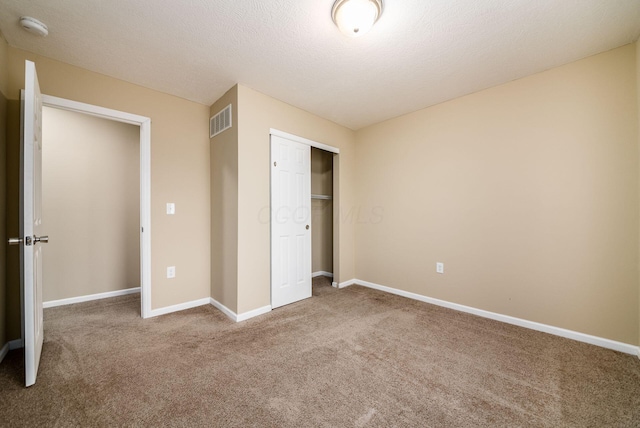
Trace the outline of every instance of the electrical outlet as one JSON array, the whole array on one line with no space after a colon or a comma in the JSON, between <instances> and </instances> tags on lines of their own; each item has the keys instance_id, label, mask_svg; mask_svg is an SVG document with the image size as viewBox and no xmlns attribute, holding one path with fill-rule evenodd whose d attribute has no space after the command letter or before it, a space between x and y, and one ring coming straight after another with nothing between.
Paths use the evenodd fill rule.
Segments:
<instances>
[{"instance_id":1,"label":"electrical outlet","mask_svg":"<svg viewBox=\"0 0 640 428\"><path fill-rule=\"evenodd\" d=\"M436 272L440 274L443 274L444 272L444 264L440 262L437 262L436 265Z\"/></svg>"},{"instance_id":2,"label":"electrical outlet","mask_svg":"<svg viewBox=\"0 0 640 428\"><path fill-rule=\"evenodd\" d=\"M175 278L176 274L176 270L175 266L169 266L171 267L167 267L167 278Z\"/></svg>"}]
</instances>

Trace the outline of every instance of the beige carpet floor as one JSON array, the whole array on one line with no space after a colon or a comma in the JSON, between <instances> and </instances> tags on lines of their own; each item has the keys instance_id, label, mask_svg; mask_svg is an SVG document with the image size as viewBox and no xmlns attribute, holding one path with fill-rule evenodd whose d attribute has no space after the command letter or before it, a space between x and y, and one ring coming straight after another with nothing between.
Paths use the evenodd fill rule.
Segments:
<instances>
[{"instance_id":1,"label":"beige carpet floor","mask_svg":"<svg viewBox=\"0 0 640 428\"><path fill-rule=\"evenodd\" d=\"M128 296L45 310L45 342L37 385L23 388L22 351L12 351L0 366L0 425L14 427L120 426L253 427L640 427L640 360L632 356L355 286L340 290L331 288L322 278L314 283L314 297L242 323L234 323L213 307L205 306L148 320L139 319L139 296Z\"/></svg>"}]
</instances>

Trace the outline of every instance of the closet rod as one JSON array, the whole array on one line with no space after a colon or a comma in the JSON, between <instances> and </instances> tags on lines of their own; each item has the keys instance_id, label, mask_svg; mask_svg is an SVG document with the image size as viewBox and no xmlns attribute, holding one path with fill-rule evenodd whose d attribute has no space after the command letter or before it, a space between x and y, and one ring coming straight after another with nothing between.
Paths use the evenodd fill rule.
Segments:
<instances>
[{"instance_id":1,"label":"closet rod","mask_svg":"<svg viewBox=\"0 0 640 428\"><path fill-rule=\"evenodd\" d=\"M311 198L314 199L327 200L331 200L333 196L327 195L311 194Z\"/></svg>"}]
</instances>

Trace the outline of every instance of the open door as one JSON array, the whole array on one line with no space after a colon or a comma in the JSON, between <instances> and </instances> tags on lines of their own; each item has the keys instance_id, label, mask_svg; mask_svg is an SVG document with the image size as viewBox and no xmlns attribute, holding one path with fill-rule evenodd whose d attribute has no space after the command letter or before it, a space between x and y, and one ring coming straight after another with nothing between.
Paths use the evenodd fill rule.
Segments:
<instances>
[{"instance_id":1,"label":"open door","mask_svg":"<svg viewBox=\"0 0 640 428\"><path fill-rule=\"evenodd\" d=\"M25 355L25 377L26 387L35 384L43 343L42 266L42 243L48 242L48 237L41 235L42 219L41 215L42 183L42 100L34 63L26 60L25 67L25 89L22 94L21 171L20 212L20 238L11 238L8 243L21 245L21 287L24 349Z\"/></svg>"},{"instance_id":2,"label":"open door","mask_svg":"<svg viewBox=\"0 0 640 428\"><path fill-rule=\"evenodd\" d=\"M283 306L312 296L311 269L311 193L310 146L274 135L271 135L271 304L272 308Z\"/></svg>"}]
</instances>

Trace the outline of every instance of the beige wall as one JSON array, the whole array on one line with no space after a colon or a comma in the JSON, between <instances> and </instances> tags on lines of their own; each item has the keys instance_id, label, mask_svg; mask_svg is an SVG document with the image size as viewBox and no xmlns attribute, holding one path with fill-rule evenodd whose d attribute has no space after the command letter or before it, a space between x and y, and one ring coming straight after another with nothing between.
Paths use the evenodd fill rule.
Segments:
<instances>
[{"instance_id":1,"label":"beige wall","mask_svg":"<svg viewBox=\"0 0 640 428\"><path fill-rule=\"evenodd\" d=\"M269 133L272 128L340 148L340 153L334 165L338 179L334 182L334 201L347 215L354 206L355 133L351 130L267 96L244 86L238 85L238 140L239 144L238 169L238 313L243 313L270 304L270 255L269 192L270 169ZM354 249L353 224L350 217L341 215L334 231L334 238L338 243L338 251L334 255L334 273L339 282L354 278Z\"/></svg>"},{"instance_id":2,"label":"beige wall","mask_svg":"<svg viewBox=\"0 0 640 428\"><path fill-rule=\"evenodd\" d=\"M8 75L8 64L9 60L8 55L9 47L1 32L0 34L0 92L5 95L5 98L8 97L9 80Z\"/></svg>"},{"instance_id":3,"label":"beige wall","mask_svg":"<svg viewBox=\"0 0 640 428\"><path fill-rule=\"evenodd\" d=\"M311 223L312 227L312 272L333 272L333 200L312 199L311 203L312 213ZM316 148L311 148L311 195L321 195L332 196L333 192L333 154Z\"/></svg>"},{"instance_id":4,"label":"beige wall","mask_svg":"<svg viewBox=\"0 0 640 428\"><path fill-rule=\"evenodd\" d=\"M43 301L48 301L126 289L140 286L140 127L74 112L45 107L43 113L43 228L51 239L44 249L43 276L45 280L43 288Z\"/></svg>"},{"instance_id":5,"label":"beige wall","mask_svg":"<svg viewBox=\"0 0 640 428\"><path fill-rule=\"evenodd\" d=\"M6 99L8 80L7 75L7 54L8 46L1 33L0 36L0 348L5 344L7 336L6 333L6 247L4 244L6 241L6 179L6 139L7 99Z\"/></svg>"},{"instance_id":6,"label":"beige wall","mask_svg":"<svg viewBox=\"0 0 640 428\"><path fill-rule=\"evenodd\" d=\"M423 295L632 344L639 344L638 271L639 252L638 113L636 93L635 46L630 45L365 128L357 133L357 204L365 210L378 210L380 217L364 218L356 224L356 278ZM435 273L436 261L446 264L443 276Z\"/></svg>"},{"instance_id":7,"label":"beige wall","mask_svg":"<svg viewBox=\"0 0 640 428\"><path fill-rule=\"evenodd\" d=\"M7 98L7 110L6 167L5 171L6 175L6 209L5 213L6 219L6 237L19 237L19 210L17 206L18 190L18 185L14 185L19 178L20 140L20 101ZM6 312L6 341L21 338L21 313L20 290L20 252L19 247L6 247L6 286L5 290L6 302L5 308Z\"/></svg>"},{"instance_id":8,"label":"beige wall","mask_svg":"<svg viewBox=\"0 0 640 428\"><path fill-rule=\"evenodd\" d=\"M238 108L238 87L234 86L210 108L211 117L230 104L232 104L232 128L228 129L211 139L211 224L211 297L237 313L238 293L237 283L238 277Z\"/></svg>"},{"instance_id":9,"label":"beige wall","mask_svg":"<svg viewBox=\"0 0 640 428\"><path fill-rule=\"evenodd\" d=\"M128 83L10 47L9 52L9 76L8 93L15 101L24 82L24 59L35 61L42 93L141 115L151 117L151 256L152 308L159 308L203 298L210 296L210 180L208 123L209 107ZM17 233L18 225L17 221L18 201L17 197L19 145L19 109L16 101L13 108L10 101L8 123L10 135L7 154L8 200L8 233ZM8 308L19 307L19 286L14 272L8 274ZM10 319L14 334L11 339L19 336L19 312L14 311ZM176 216L166 216L166 202L176 203ZM177 276L173 279L166 279L166 266L176 266ZM11 248L7 264L15 270L16 252ZM14 335L16 322L18 335Z\"/></svg>"},{"instance_id":10,"label":"beige wall","mask_svg":"<svg viewBox=\"0 0 640 428\"><path fill-rule=\"evenodd\" d=\"M638 145L639 150L638 153L640 157L640 40L635 42L636 52L636 87L637 101L636 105L638 113L638 129L637 127ZM638 343L640 343L640 315L639 318L639 329L638 327L639 334ZM639 309L640 307L640 281L638 285L639 289L638 293L639 297ZM639 235L638 245L640 246L640 237ZM640 173L639 178L640 180Z\"/></svg>"}]
</instances>

